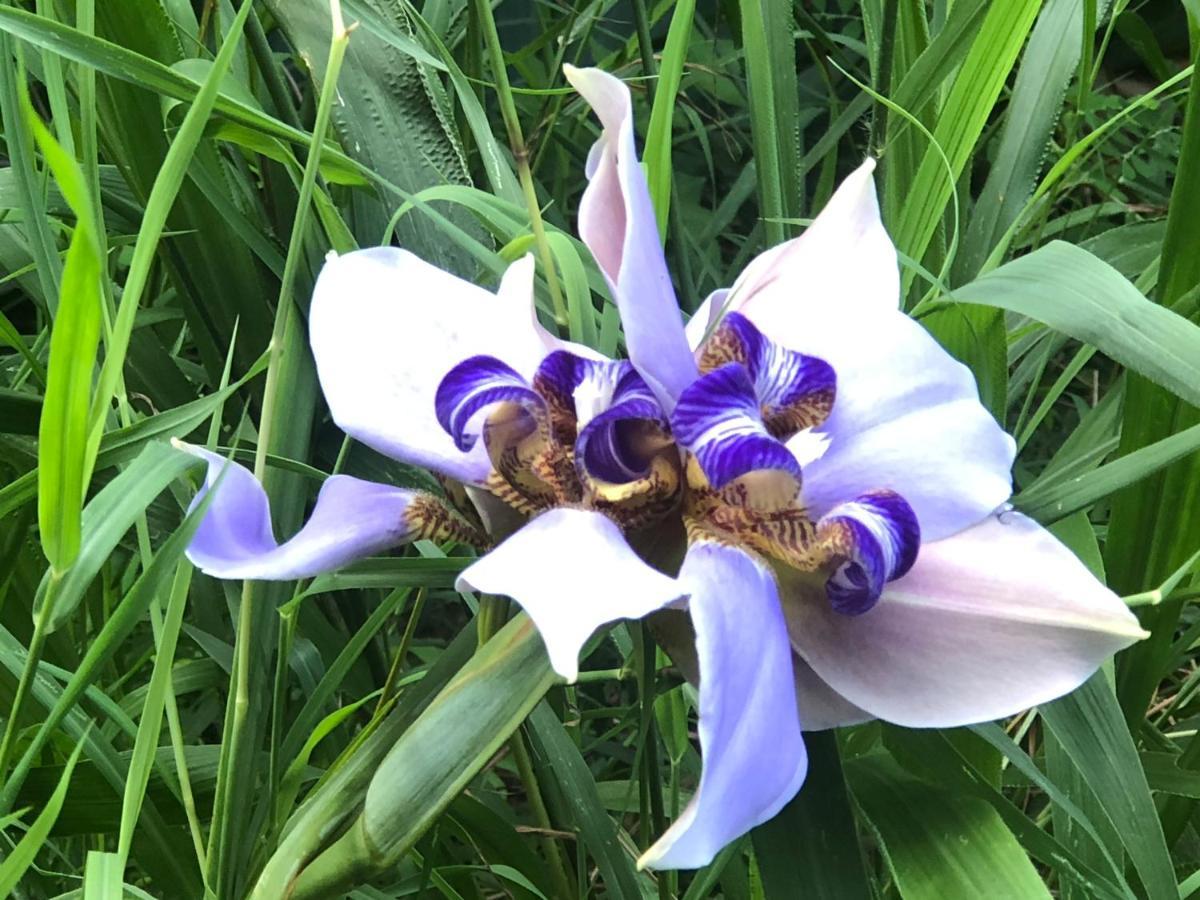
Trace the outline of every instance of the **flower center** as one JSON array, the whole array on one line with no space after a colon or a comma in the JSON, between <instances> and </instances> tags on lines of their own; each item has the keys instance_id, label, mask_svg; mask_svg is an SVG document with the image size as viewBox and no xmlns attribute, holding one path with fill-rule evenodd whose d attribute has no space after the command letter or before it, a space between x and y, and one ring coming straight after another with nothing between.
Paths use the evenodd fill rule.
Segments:
<instances>
[{"instance_id":1,"label":"flower center","mask_svg":"<svg viewBox=\"0 0 1200 900\"><path fill-rule=\"evenodd\" d=\"M586 359L566 351L556 351L544 359L530 382L497 358L475 356L454 367L442 380L436 396L437 417L461 450L468 451L481 436L494 471L486 487L520 512L532 514L554 506L577 506L606 513L625 529L639 529L664 517L677 506L681 488L680 460L664 413L648 386L628 362Z\"/></svg>"},{"instance_id":2,"label":"flower center","mask_svg":"<svg viewBox=\"0 0 1200 900\"><path fill-rule=\"evenodd\" d=\"M772 344L741 314L729 313L705 342L699 353L700 377L682 393L672 416L673 434L686 452L686 488L683 513L690 537L714 539L747 547L797 571L824 575L827 597L836 610L849 614L864 613L876 603L886 582L902 575L913 563L919 543L919 527L910 506L896 493L884 490L870 492L814 518L803 502L801 459L816 461L824 453L829 437L810 431L824 423L834 408L837 376L825 361ZM784 442L797 437L795 450Z\"/></svg>"},{"instance_id":3,"label":"flower center","mask_svg":"<svg viewBox=\"0 0 1200 900\"><path fill-rule=\"evenodd\" d=\"M909 503L891 490L871 491L813 517L802 498L802 465L815 465L832 443L832 436L816 431L832 413L836 394L836 373L826 361L770 343L742 314L729 313L699 349L700 376L681 393L669 420L650 388L629 362L587 359L561 349L546 356L530 381L496 357L474 356L456 365L441 381L435 399L438 420L464 453L481 441L494 469L485 487L520 513L530 515L559 505L602 511L628 532L652 525L679 511L691 539L719 540L757 552L792 570L823 577L828 601L840 612L858 615L876 603L886 582L904 574L915 561L920 529Z\"/></svg>"}]
</instances>

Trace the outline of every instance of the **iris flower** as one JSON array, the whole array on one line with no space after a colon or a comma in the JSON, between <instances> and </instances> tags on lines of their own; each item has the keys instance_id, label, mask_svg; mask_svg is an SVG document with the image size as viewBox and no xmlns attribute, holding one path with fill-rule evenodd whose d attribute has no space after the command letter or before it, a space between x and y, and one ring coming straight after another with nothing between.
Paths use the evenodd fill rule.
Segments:
<instances>
[{"instance_id":1,"label":"iris flower","mask_svg":"<svg viewBox=\"0 0 1200 900\"><path fill-rule=\"evenodd\" d=\"M309 325L319 378L334 419L345 432L375 450L442 475L445 497L336 475L326 480L307 524L286 543L276 543L265 493L249 471L202 449L190 448L209 463L207 485L230 468L188 553L201 570L221 578L290 579L311 576L420 537L460 540L488 551L462 573L457 587L512 597L537 624L555 671L574 680L581 648L596 628L668 609L687 610L693 634L703 772L692 802L639 861L653 868L699 868L728 842L774 816L799 790L808 768L802 733L877 719L912 727L945 727L992 720L1053 699L1080 685L1109 656L1145 634L1124 604L1044 528L1007 507L1015 444L980 404L973 376L899 307L898 256L879 218L870 159L848 177L805 233L756 257L731 287L710 296L685 328L661 250L648 189L636 155L630 96L622 82L598 70L567 69L567 77L596 113L603 129L589 156L579 227L620 308L629 361L614 361L551 336L534 317L532 259L513 262L495 295L390 246L330 257L315 286Z\"/></svg>"}]
</instances>

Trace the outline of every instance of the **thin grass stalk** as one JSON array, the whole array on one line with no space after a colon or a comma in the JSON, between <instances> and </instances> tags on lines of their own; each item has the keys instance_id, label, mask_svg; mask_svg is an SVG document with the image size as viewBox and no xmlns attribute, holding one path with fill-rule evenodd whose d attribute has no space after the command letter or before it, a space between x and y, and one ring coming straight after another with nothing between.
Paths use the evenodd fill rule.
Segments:
<instances>
[{"instance_id":1,"label":"thin grass stalk","mask_svg":"<svg viewBox=\"0 0 1200 900\"><path fill-rule=\"evenodd\" d=\"M510 750L537 826L545 833L540 840L557 890L564 899L572 895L572 883L568 874L567 865L560 846L552 834L553 826L522 729L517 729L509 742Z\"/></svg>"},{"instance_id":2,"label":"thin grass stalk","mask_svg":"<svg viewBox=\"0 0 1200 900\"><path fill-rule=\"evenodd\" d=\"M424 609L428 590L422 586L417 591L415 600L399 644L394 654L393 661L381 690L379 699L372 718L378 720L390 707L395 695L395 687L404 668L404 662L410 649L412 640Z\"/></svg>"},{"instance_id":3,"label":"thin grass stalk","mask_svg":"<svg viewBox=\"0 0 1200 900\"><path fill-rule=\"evenodd\" d=\"M287 414L280 404L281 362L289 328L299 327L292 299L297 268L301 260L324 139L330 121L338 76L351 33L342 19L339 0L331 0L332 33L330 51L319 98L316 119L298 197L296 216L289 242L273 329L258 441L255 454L254 473L261 481L265 473L277 416ZM234 651L233 686L229 699L213 821L208 848L208 872L219 896L224 896L230 888L229 879L234 875L222 863L230 848L233 831L225 820L226 812L243 786L243 762L253 750L251 735L247 734L252 688L250 680L259 604L254 582L245 582L239 609Z\"/></svg>"},{"instance_id":4,"label":"thin grass stalk","mask_svg":"<svg viewBox=\"0 0 1200 900\"><path fill-rule=\"evenodd\" d=\"M562 294L554 261L547 239L530 167L530 154L524 139L507 73L502 46L489 0L475 0L474 5L483 37L488 50L502 116L517 169L518 177L529 214L531 227L550 295L556 324L564 328L568 322L568 314Z\"/></svg>"}]
</instances>

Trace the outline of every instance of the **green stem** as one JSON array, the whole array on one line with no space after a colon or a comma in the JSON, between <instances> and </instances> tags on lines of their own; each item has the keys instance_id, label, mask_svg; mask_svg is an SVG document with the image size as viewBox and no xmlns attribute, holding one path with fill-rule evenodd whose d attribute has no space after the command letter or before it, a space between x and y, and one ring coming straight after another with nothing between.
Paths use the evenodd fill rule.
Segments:
<instances>
[{"instance_id":1,"label":"green stem","mask_svg":"<svg viewBox=\"0 0 1200 900\"><path fill-rule=\"evenodd\" d=\"M57 573L52 573L49 581L44 604L35 622L34 629L25 662L5 727L3 738L0 742L0 782L5 777L25 704L40 661L48 633L46 627L50 619L57 596L57 585L61 576Z\"/></svg>"},{"instance_id":2,"label":"green stem","mask_svg":"<svg viewBox=\"0 0 1200 900\"><path fill-rule=\"evenodd\" d=\"M483 646L499 629L507 619L508 609L508 600L491 595L481 595L476 620L479 647Z\"/></svg>"},{"instance_id":3,"label":"green stem","mask_svg":"<svg viewBox=\"0 0 1200 900\"><path fill-rule=\"evenodd\" d=\"M887 95L890 89L895 45L895 33L897 24L899 0L883 0L884 4L880 41L880 51L878 67L876 74L876 90L883 95ZM870 153L882 147L886 128L888 111L886 106L877 104L873 110L868 148Z\"/></svg>"},{"instance_id":4,"label":"green stem","mask_svg":"<svg viewBox=\"0 0 1200 900\"><path fill-rule=\"evenodd\" d=\"M247 22L246 31L248 42L264 84L275 106L276 115L283 121L296 128L303 128L287 86L280 74L280 68L275 62L273 53L257 13L252 12Z\"/></svg>"},{"instance_id":5,"label":"green stem","mask_svg":"<svg viewBox=\"0 0 1200 900\"><path fill-rule=\"evenodd\" d=\"M502 49L491 6L489 0L475 0L478 20L488 50L502 115L517 169L518 177L527 206L536 247L543 266L557 324L564 327L568 321L568 315L561 291L553 258L547 239L530 167L529 151L524 139L508 77Z\"/></svg>"},{"instance_id":6,"label":"green stem","mask_svg":"<svg viewBox=\"0 0 1200 900\"><path fill-rule=\"evenodd\" d=\"M286 604L280 611L281 627L279 632L273 688L270 732L271 736L268 765L268 808L271 812L267 833L274 839L278 829L276 797L279 791L280 777L279 749L283 730L283 722L286 706L289 661L297 623L298 611L293 602Z\"/></svg>"},{"instance_id":7,"label":"green stem","mask_svg":"<svg viewBox=\"0 0 1200 900\"><path fill-rule=\"evenodd\" d=\"M261 480L265 474L267 455L272 443L276 414L282 412L280 405L281 365L288 330L299 326L292 301L296 272L300 262L324 140L336 95L336 84L350 34L343 21L338 0L331 0L332 34L329 57L324 75L310 147L304 170L276 309L254 468L255 475ZM231 749L222 757L209 851L208 868L220 897L232 887L226 882L230 875L221 864L234 831L225 827L224 815L241 783L241 761L251 750L246 732L251 708L251 677L258 602L253 582L247 582L243 590L235 637L234 687L229 700L229 711L223 743Z\"/></svg>"},{"instance_id":8,"label":"green stem","mask_svg":"<svg viewBox=\"0 0 1200 900\"><path fill-rule=\"evenodd\" d=\"M395 691L395 685L403 668L404 661L408 654L415 631L422 614L428 590L423 587L418 589L411 613L380 694L373 718L380 718L389 707Z\"/></svg>"},{"instance_id":9,"label":"green stem","mask_svg":"<svg viewBox=\"0 0 1200 900\"><path fill-rule=\"evenodd\" d=\"M515 765L524 788L537 826L545 832L553 831L551 820L546 807L528 748L521 733L518 729L510 740L510 747ZM542 846L551 870L558 896L569 899L573 894L572 883L567 871L566 864L559 845L551 835L547 834L541 838Z\"/></svg>"}]
</instances>

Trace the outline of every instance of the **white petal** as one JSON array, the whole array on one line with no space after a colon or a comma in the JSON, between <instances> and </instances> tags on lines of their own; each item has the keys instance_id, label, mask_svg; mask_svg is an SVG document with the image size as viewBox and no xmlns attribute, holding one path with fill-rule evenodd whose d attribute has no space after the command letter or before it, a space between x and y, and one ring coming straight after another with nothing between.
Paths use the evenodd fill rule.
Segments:
<instances>
[{"instance_id":1,"label":"white petal","mask_svg":"<svg viewBox=\"0 0 1200 900\"><path fill-rule=\"evenodd\" d=\"M727 288L721 288L710 293L688 321L685 327L685 331L689 346L694 350L700 345L711 330L715 327L726 310L727 301L731 290Z\"/></svg>"},{"instance_id":2,"label":"white petal","mask_svg":"<svg viewBox=\"0 0 1200 900\"><path fill-rule=\"evenodd\" d=\"M839 694L816 674L803 659L793 654L793 666L795 674L796 696L801 726L804 731L819 731L859 724L871 720L875 717L855 705Z\"/></svg>"},{"instance_id":3,"label":"white petal","mask_svg":"<svg viewBox=\"0 0 1200 900\"><path fill-rule=\"evenodd\" d=\"M703 760L702 778L693 799L671 827L639 860L639 866L660 869L692 869L706 865L727 844L774 816L797 793L807 771L807 759L797 715L791 653L774 575L763 563L738 549L704 541L690 548L679 577L690 594L689 607L695 629L700 673L699 733Z\"/></svg>"},{"instance_id":4,"label":"white petal","mask_svg":"<svg viewBox=\"0 0 1200 900\"><path fill-rule=\"evenodd\" d=\"M624 618L637 619L682 598L684 592L678 582L650 567L629 547L617 526L600 513L557 507L537 517L467 569L458 577L457 588L512 597L531 617L544 639L553 668L570 682L578 676L578 654L588 638L600 625Z\"/></svg>"},{"instance_id":5,"label":"white petal","mask_svg":"<svg viewBox=\"0 0 1200 900\"><path fill-rule=\"evenodd\" d=\"M679 309L663 254L646 178L636 154L630 93L623 82L601 69L564 66L565 77L593 108L604 129L588 156L587 174L589 182L579 205L579 232L608 281L620 311L630 358L669 412L675 398L696 375L696 365L688 348Z\"/></svg>"},{"instance_id":6,"label":"white petal","mask_svg":"<svg viewBox=\"0 0 1200 900\"><path fill-rule=\"evenodd\" d=\"M1122 601L1096 579L1070 551L1031 519L1007 511L951 538L922 546L917 562L906 576L889 585L875 608L854 618L834 613L823 600L814 596L784 595L792 643L816 673L839 694L876 717L909 727L950 727L1000 718L1061 696L1077 687L1114 653L1146 635Z\"/></svg>"},{"instance_id":7,"label":"white petal","mask_svg":"<svg viewBox=\"0 0 1200 900\"><path fill-rule=\"evenodd\" d=\"M328 258L315 287L310 314L310 338L323 390L336 423L351 436L395 459L432 469L463 481L481 481L491 469L482 445L467 453L459 451L434 416L434 394L443 376L458 362L481 353L499 358L527 377L556 342L537 324L532 312L533 261L529 256L513 264L505 275L498 295L462 280L399 248L380 247Z\"/></svg>"},{"instance_id":8,"label":"white petal","mask_svg":"<svg viewBox=\"0 0 1200 900\"><path fill-rule=\"evenodd\" d=\"M896 251L881 222L873 179L874 160L868 159L841 183L820 214L800 237L770 249L751 262L733 286L734 302L739 309L753 302L759 294L768 291L801 289L790 296L792 304L843 303L861 308L898 308L900 286ZM803 282L797 286L790 278L802 272Z\"/></svg>"},{"instance_id":9,"label":"white petal","mask_svg":"<svg viewBox=\"0 0 1200 900\"><path fill-rule=\"evenodd\" d=\"M883 487L900 493L916 511L925 540L937 540L975 524L1009 498L1015 445L980 403L972 372L953 358L918 324L898 310L898 257L880 221L869 161L845 180L825 209L801 237L768 251L751 263L735 285L728 307L750 319L768 338L792 350L819 357L834 367L838 391L830 419L818 429L832 438L827 453L804 467L804 500L818 516L860 494Z\"/></svg>"}]
</instances>

